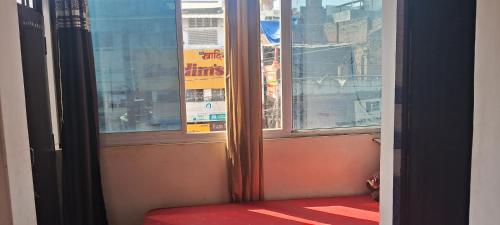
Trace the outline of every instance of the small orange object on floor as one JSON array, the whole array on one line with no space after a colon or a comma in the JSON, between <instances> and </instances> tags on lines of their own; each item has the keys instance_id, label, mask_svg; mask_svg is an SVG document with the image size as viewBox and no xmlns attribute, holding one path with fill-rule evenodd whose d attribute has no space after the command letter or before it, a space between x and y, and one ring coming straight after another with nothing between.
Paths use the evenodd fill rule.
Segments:
<instances>
[{"instance_id":1,"label":"small orange object on floor","mask_svg":"<svg viewBox=\"0 0 500 225\"><path fill-rule=\"evenodd\" d=\"M230 204L164 209L154 210L148 213L145 217L144 225L379 225L379 205L368 196L356 196L354 197L347 197L274 201L266 201L238 204Z\"/></svg>"}]
</instances>

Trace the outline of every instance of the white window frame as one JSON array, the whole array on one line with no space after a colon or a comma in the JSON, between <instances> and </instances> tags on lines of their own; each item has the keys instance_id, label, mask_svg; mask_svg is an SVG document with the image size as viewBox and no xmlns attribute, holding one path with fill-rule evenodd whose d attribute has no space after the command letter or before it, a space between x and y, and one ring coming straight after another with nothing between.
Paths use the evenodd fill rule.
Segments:
<instances>
[{"instance_id":1,"label":"white window frame","mask_svg":"<svg viewBox=\"0 0 500 225\"><path fill-rule=\"evenodd\" d=\"M271 129L264 129L264 139L273 139L316 136L350 135L353 134L376 134L380 133L380 126L355 127L345 128L314 129L294 130L292 126L293 122L292 101L292 38L291 22L292 20L292 0L281 0L281 74L282 80L281 92L282 96L281 123L281 128ZM188 143L208 143L225 142L226 138L226 132L222 131L207 133L187 133L187 127L186 104L186 94L184 74L184 68L182 20L182 11L181 0L176 0L176 13L178 52L179 71L179 93L181 109L181 130L175 131L137 131L131 132L101 133L101 145L106 147L157 144Z\"/></svg>"}]
</instances>

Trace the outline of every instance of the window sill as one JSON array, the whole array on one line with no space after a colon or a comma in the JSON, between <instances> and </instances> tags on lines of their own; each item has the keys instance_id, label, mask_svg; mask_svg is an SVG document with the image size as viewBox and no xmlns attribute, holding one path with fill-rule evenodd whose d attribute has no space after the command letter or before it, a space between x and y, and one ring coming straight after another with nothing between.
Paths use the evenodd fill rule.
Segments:
<instances>
[{"instance_id":1,"label":"window sill","mask_svg":"<svg viewBox=\"0 0 500 225\"><path fill-rule=\"evenodd\" d=\"M225 143L225 132L203 133L185 134L181 132L175 131L176 132L168 131L153 131L149 132L141 132L119 133L109 133L101 134L101 146L104 147L130 146L147 145L172 144L188 144L211 143Z\"/></svg>"},{"instance_id":2,"label":"window sill","mask_svg":"<svg viewBox=\"0 0 500 225\"><path fill-rule=\"evenodd\" d=\"M101 134L101 147L108 147L131 146L150 145L173 144L189 144L212 143L225 143L226 139L226 132L182 134L181 132L159 131L153 131L151 132L141 132L119 133L109 133ZM325 129L305 130L289 132L286 132L282 130L264 130L264 140L284 139L306 137L330 136L345 135L368 134L380 134L380 127L360 127L358 128L345 128Z\"/></svg>"}]
</instances>

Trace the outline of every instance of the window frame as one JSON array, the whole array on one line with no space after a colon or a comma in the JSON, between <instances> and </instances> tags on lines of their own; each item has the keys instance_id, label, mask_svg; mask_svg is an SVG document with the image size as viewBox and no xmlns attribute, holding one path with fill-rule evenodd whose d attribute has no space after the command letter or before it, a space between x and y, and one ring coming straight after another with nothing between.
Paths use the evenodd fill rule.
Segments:
<instances>
[{"instance_id":1,"label":"window frame","mask_svg":"<svg viewBox=\"0 0 500 225\"><path fill-rule=\"evenodd\" d=\"M292 97L293 93L292 74L292 28L291 24L292 20L292 0L281 0L281 18L280 22L281 26L281 96L281 116L281 128L263 130L264 139L275 139L320 136L351 135L358 134L376 134L380 133L380 125L375 126L340 128L314 129L293 130L293 108ZM182 0L175 0L176 12L178 56L179 70L179 88L181 125L181 129L176 131L140 131L108 133L100 133L101 139L101 145L105 147L143 145L166 144L224 143L226 139L226 131L219 131L208 133L187 133L186 94L184 71L184 39L182 29Z\"/></svg>"}]
</instances>

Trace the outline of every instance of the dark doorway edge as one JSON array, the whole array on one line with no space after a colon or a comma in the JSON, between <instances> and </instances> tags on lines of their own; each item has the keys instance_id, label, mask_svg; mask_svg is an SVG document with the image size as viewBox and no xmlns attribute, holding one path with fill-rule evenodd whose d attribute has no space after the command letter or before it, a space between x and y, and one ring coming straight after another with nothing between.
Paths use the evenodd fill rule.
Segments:
<instances>
[{"instance_id":1,"label":"dark doorway edge","mask_svg":"<svg viewBox=\"0 0 500 225\"><path fill-rule=\"evenodd\" d=\"M467 225L469 221L470 178L471 162L474 96L474 60L476 0L398 0L398 11L395 110L393 220L393 225L441 225L446 224Z\"/></svg>"}]
</instances>

